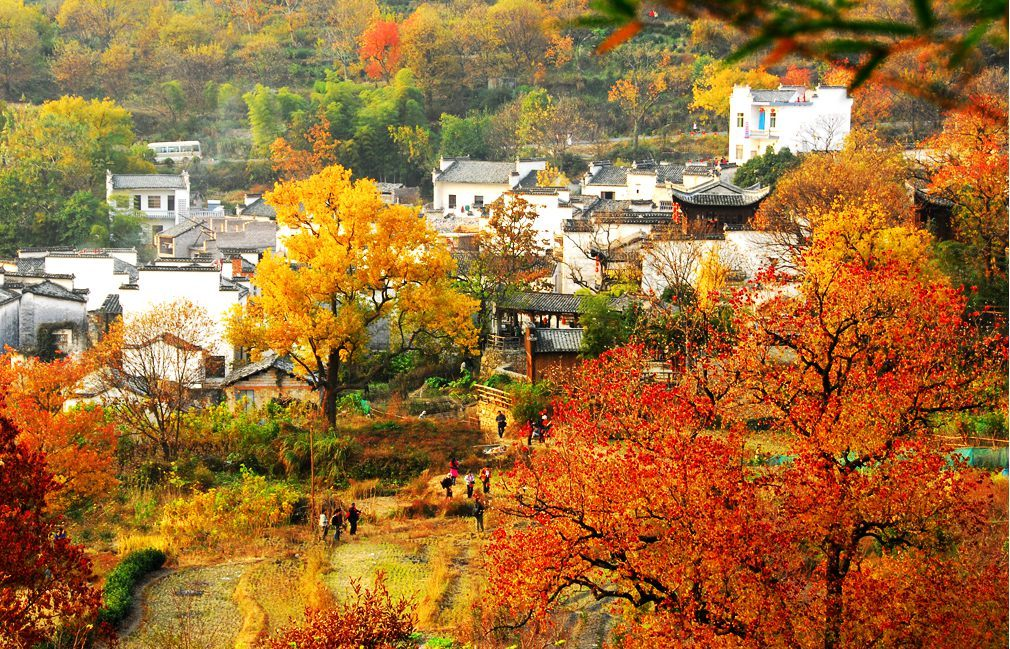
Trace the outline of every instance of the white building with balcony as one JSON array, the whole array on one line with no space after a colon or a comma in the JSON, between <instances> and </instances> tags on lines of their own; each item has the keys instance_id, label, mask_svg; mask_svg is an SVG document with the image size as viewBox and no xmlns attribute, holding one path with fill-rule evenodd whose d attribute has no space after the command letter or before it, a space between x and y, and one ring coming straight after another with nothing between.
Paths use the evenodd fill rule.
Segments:
<instances>
[{"instance_id":1,"label":"white building with balcony","mask_svg":"<svg viewBox=\"0 0 1010 649\"><path fill-rule=\"evenodd\" d=\"M145 217L145 227L150 237L187 219L190 214L190 181L188 172L184 171L179 175L159 174L113 174L107 170L106 199L111 208L124 210L131 209L142 212Z\"/></svg>"},{"instance_id":2,"label":"white building with balcony","mask_svg":"<svg viewBox=\"0 0 1010 649\"><path fill-rule=\"evenodd\" d=\"M782 86L771 90L753 89L748 86L735 86L730 99L728 162L739 164L764 153L770 146L775 152L787 147L794 152L839 150L851 127L852 98L848 96L847 89L839 86L821 86L811 89L801 86Z\"/></svg>"}]
</instances>

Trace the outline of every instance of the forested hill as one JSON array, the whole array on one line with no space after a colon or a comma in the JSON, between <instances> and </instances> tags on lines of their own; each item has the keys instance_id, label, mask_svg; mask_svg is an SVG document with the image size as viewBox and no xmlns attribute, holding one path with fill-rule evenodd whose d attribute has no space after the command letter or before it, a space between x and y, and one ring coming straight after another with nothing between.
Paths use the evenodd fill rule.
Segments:
<instances>
[{"instance_id":1,"label":"forested hill","mask_svg":"<svg viewBox=\"0 0 1010 649\"><path fill-rule=\"evenodd\" d=\"M746 38L729 25L707 19L688 20L659 8L638 7L644 26L636 36L604 55L595 52L618 23L591 28L581 19L591 12L587 0L521 0L378 3L374 0L229 0L170 2L163 0L0 0L0 98L8 103L2 119L8 128L1 140L0 203L30 222L14 224L0 213L0 248L75 216L68 240L123 245L127 235L111 232L91 194L104 198L104 169L146 171L151 157L139 143L161 140L200 140L205 160L189 167L195 193L235 200L239 191L267 187L293 169L310 170L335 162L353 169L356 175L423 186L439 154L503 159L517 156L545 156L572 179L583 171L585 158L711 157L725 152L725 141L709 134L726 128L729 94L735 82L758 86L850 82L852 70L787 56L769 60L764 51L731 65L725 60ZM854 123L874 126L889 138L910 146L939 129L940 107L872 81L858 91ZM948 78L912 54L890 60L891 73L919 83L942 83ZM39 112L38 106L65 96L112 100ZM883 0L865 5L870 15L909 9L906 0ZM41 137L52 150L39 154L18 147ZM58 173L39 178L39 160L46 160ZM982 57L1005 68L1006 58L985 50Z\"/></svg>"}]
</instances>

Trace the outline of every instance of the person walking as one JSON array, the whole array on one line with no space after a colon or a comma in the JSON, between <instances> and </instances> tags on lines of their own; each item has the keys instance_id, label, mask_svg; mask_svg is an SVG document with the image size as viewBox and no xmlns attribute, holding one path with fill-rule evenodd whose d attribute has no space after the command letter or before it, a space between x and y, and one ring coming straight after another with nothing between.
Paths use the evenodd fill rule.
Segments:
<instances>
[{"instance_id":1,"label":"person walking","mask_svg":"<svg viewBox=\"0 0 1010 649\"><path fill-rule=\"evenodd\" d=\"M467 498L473 498L474 487L475 481L475 477L472 471L468 471L465 477L465 482L467 490Z\"/></svg>"},{"instance_id":2,"label":"person walking","mask_svg":"<svg viewBox=\"0 0 1010 649\"><path fill-rule=\"evenodd\" d=\"M446 490L446 498L451 499L452 497L452 492L453 480L451 472L444 477L440 483L441 487Z\"/></svg>"},{"instance_id":3,"label":"person walking","mask_svg":"<svg viewBox=\"0 0 1010 649\"><path fill-rule=\"evenodd\" d=\"M541 444L545 442L552 429L552 422L546 413L541 415L540 434L540 438Z\"/></svg>"},{"instance_id":4,"label":"person walking","mask_svg":"<svg viewBox=\"0 0 1010 649\"><path fill-rule=\"evenodd\" d=\"M477 532L484 532L484 520L485 506L479 495L474 499L473 510L476 523Z\"/></svg>"},{"instance_id":5,"label":"person walking","mask_svg":"<svg viewBox=\"0 0 1010 649\"><path fill-rule=\"evenodd\" d=\"M483 492L485 495L489 494L490 488L491 470L485 466L480 473L480 479L482 483Z\"/></svg>"},{"instance_id":6,"label":"person walking","mask_svg":"<svg viewBox=\"0 0 1010 649\"><path fill-rule=\"evenodd\" d=\"M339 542L344 523L344 513L342 508L339 504L336 509L331 518L330 524L334 532L334 543Z\"/></svg>"},{"instance_id":7,"label":"person walking","mask_svg":"<svg viewBox=\"0 0 1010 649\"><path fill-rule=\"evenodd\" d=\"M499 439L502 439L507 425L507 419L505 415L502 411L499 411L495 419L497 423Z\"/></svg>"},{"instance_id":8,"label":"person walking","mask_svg":"<svg viewBox=\"0 0 1010 649\"><path fill-rule=\"evenodd\" d=\"M537 420L531 418L528 422L528 426L529 430L528 434L527 445L528 447L532 447L533 438L537 435L539 426Z\"/></svg>"},{"instance_id":9,"label":"person walking","mask_svg":"<svg viewBox=\"0 0 1010 649\"><path fill-rule=\"evenodd\" d=\"M349 533L352 537L356 534L357 526L360 516L360 511L356 506L356 505L353 501L347 513L347 520L349 524Z\"/></svg>"},{"instance_id":10,"label":"person walking","mask_svg":"<svg viewBox=\"0 0 1010 649\"><path fill-rule=\"evenodd\" d=\"M450 472L449 472L453 485L455 485L457 478L459 474L459 464L458 460L454 456L450 460Z\"/></svg>"},{"instance_id":11,"label":"person walking","mask_svg":"<svg viewBox=\"0 0 1010 649\"><path fill-rule=\"evenodd\" d=\"M321 540L325 543L328 530L329 530L329 522L326 510L321 510L319 518L319 525L321 533Z\"/></svg>"}]
</instances>

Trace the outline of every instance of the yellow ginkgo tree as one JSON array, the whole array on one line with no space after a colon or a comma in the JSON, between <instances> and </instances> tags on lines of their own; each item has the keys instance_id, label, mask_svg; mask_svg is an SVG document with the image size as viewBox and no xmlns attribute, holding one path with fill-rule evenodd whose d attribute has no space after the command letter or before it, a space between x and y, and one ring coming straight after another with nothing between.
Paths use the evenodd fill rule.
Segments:
<instances>
[{"instance_id":1,"label":"yellow ginkgo tree","mask_svg":"<svg viewBox=\"0 0 1010 649\"><path fill-rule=\"evenodd\" d=\"M232 313L228 325L230 341L259 353L270 351L290 357L297 368L318 388L323 412L331 425L335 422L337 397L341 392L365 385L398 357L418 350L435 353L449 349L468 349L477 341L471 315L477 310L474 301L452 289L450 278L456 263L415 207L384 204L372 180L351 180L351 171L333 165L306 179L279 184L264 198L275 207L283 238L284 254L267 253L256 267L251 298ZM389 333L389 344L369 344L370 338L385 327Z\"/></svg>"}]
</instances>

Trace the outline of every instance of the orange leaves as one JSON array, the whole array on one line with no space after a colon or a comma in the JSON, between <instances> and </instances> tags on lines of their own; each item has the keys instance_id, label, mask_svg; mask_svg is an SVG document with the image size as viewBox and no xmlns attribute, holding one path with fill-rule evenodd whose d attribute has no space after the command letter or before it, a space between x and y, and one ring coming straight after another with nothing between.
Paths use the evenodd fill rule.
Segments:
<instances>
[{"instance_id":1,"label":"orange leaves","mask_svg":"<svg viewBox=\"0 0 1010 649\"><path fill-rule=\"evenodd\" d=\"M337 153L340 142L334 139L330 130L330 123L324 111L320 111L316 123L309 127L305 134L305 143L309 148L295 148L286 139L279 137L270 146L270 157L273 168L283 181L304 178L320 171L325 167L335 164L337 160Z\"/></svg>"},{"instance_id":2,"label":"orange leaves","mask_svg":"<svg viewBox=\"0 0 1010 649\"><path fill-rule=\"evenodd\" d=\"M399 25L395 20L389 20L376 16L361 35L360 40L359 57L366 73L371 79L389 79L398 68L401 55Z\"/></svg>"},{"instance_id":3,"label":"orange leaves","mask_svg":"<svg viewBox=\"0 0 1010 649\"><path fill-rule=\"evenodd\" d=\"M492 593L514 617L544 618L570 589L587 589L593 596L627 602L636 608L620 631L629 646L861 647L886 636L889 645L953 646L983 644L987 632L1006 633L1007 616L990 613L994 593L1006 593L1006 574L1005 529L990 523L998 513L980 494L988 478L963 467L952 468L930 433L935 414L990 406L1005 374L1005 341L998 335L972 331L960 319L965 297L899 254L883 253L871 259L839 257L828 240L816 240L803 265L824 267L787 291L771 273L762 277L764 292L748 294L737 306L730 340L717 340L719 354L697 362L679 385L656 384L643 374L644 350L633 346L614 350L582 366L555 407L555 440L516 464L505 512L509 518L489 548ZM747 428L756 418L772 429L783 448L778 462L766 464L749 449ZM938 624L934 609L949 611L954 627Z\"/></svg>"},{"instance_id":4,"label":"orange leaves","mask_svg":"<svg viewBox=\"0 0 1010 649\"><path fill-rule=\"evenodd\" d=\"M76 389L89 370L88 363L79 359L44 363L35 359L27 359L12 365L8 356L0 358L0 393L4 394L0 413L11 420L21 432L19 441L32 451L44 453L47 466L60 490L49 492L50 504L62 509L80 499L99 499L107 496L115 483L115 451L116 439L113 424L107 421L100 407L71 407Z\"/></svg>"}]
</instances>

